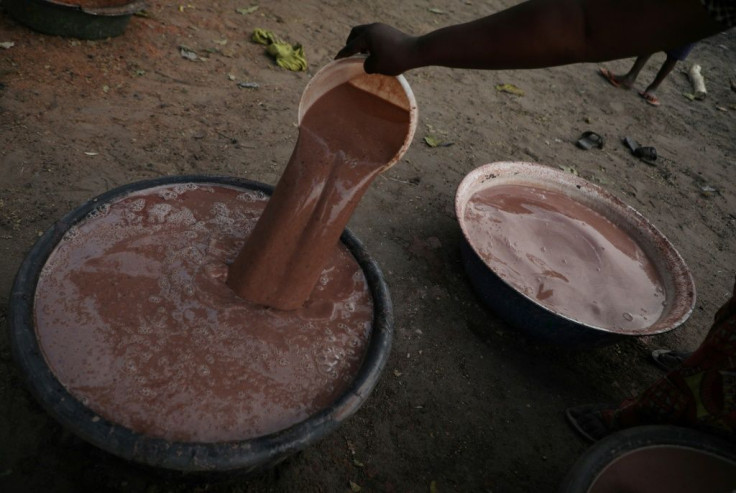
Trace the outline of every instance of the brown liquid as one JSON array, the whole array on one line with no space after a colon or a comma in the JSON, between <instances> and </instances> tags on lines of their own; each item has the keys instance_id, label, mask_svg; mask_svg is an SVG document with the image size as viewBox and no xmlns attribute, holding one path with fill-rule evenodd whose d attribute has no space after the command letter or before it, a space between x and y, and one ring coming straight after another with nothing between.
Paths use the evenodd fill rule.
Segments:
<instances>
[{"instance_id":1,"label":"brown liquid","mask_svg":"<svg viewBox=\"0 0 736 493\"><path fill-rule=\"evenodd\" d=\"M365 279L354 259L337 240L369 183L400 149L408 130L409 113L346 83L321 97L305 115L293 155L267 207L265 198L223 187L174 186L131 196L110 205L73 229L50 256L37 286L35 311L37 336L46 360L61 383L87 406L108 419L146 435L181 441L212 442L246 439L282 430L328 406L346 389L360 366L370 334L373 308ZM292 310L275 311L262 305Z\"/></svg>"},{"instance_id":2,"label":"brown liquid","mask_svg":"<svg viewBox=\"0 0 736 493\"><path fill-rule=\"evenodd\" d=\"M727 459L708 452L677 445L652 445L628 452L618 457L603 469L593 481L588 491L590 493L650 492L685 493L732 493L736 487L736 463Z\"/></svg>"},{"instance_id":3,"label":"brown liquid","mask_svg":"<svg viewBox=\"0 0 736 493\"><path fill-rule=\"evenodd\" d=\"M608 219L578 202L558 192L522 185L501 185L487 188L476 193L466 205L464 221L470 242L481 257L498 275L527 296L554 311L581 322L603 328L629 330L639 330L652 325L662 314L665 298L661 282L652 263L633 239Z\"/></svg>"},{"instance_id":4,"label":"brown liquid","mask_svg":"<svg viewBox=\"0 0 736 493\"><path fill-rule=\"evenodd\" d=\"M307 112L302 122L296 147L269 203L253 233L229 271L228 284L244 299L285 310L300 308L308 298L317 282L327 256L337 242L354 209L374 178L401 148L409 127L409 112L346 83L336 87L320 98Z\"/></svg>"},{"instance_id":5,"label":"brown liquid","mask_svg":"<svg viewBox=\"0 0 736 493\"><path fill-rule=\"evenodd\" d=\"M372 301L363 273L344 245L332 246L326 254L326 264L308 303L302 309L283 313L241 300L225 285L226 265L239 251L266 204L264 195L226 187L188 185L168 186L137 193L102 208L70 230L51 255L40 276L35 299L36 332L43 354L56 377L71 393L99 415L142 434L177 441L213 442L246 439L281 430L330 405L344 392L360 366L371 331Z\"/></svg>"}]
</instances>

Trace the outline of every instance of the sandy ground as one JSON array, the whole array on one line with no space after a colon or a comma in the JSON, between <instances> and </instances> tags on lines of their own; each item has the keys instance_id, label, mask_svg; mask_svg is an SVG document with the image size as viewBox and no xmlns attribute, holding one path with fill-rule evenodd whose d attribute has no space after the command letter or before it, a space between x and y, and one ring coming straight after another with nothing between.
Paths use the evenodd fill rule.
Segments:
<instances>
[{"instance_id":1,"label":"sandy ground","mask_svg":"<svg viewBox=\"0 0 736 493\"><path fill-rule=\"evenodd\" d=\"M302 491L481 491L508 492L553 491L588 445L572 432L562 417L565 407L591 402L616 401L638 392L659 375L646 357L654 347L696 348L717 308L726 300L736 272L736 94L728 84L736 75L736 30L699 43L687 62L701 64L709 92L705 101L690 101L682 95L693 90L682 65L662 84L659 108L648 106L635 92L615 89L596 74L597 64L584 64L543 70L486 72L428 68L406 74L420 107L417 137L403 160L373 184L349 224L381 265L393 296L396 329L392 354L382 378L364 407L337 431L275 469L257 477L198 483L146 472L95 449L64 430L31 398L11 357L7 334L7 304L0 306L0 490L60 492L99 491ZM379 20L416 33L489 14L513 2L390 1L356 2L337 1L269 2L246 16L235 11L251 3L191 0L179 3L150 0L146 17L134 17L123 37L93 42L41 35L17 24L0 9L0 41L15 44L0 51L0 297L7 300L17 268L39 235L70 209L107 190L140 179L183 174L237 175L274 185L294 146L298 98L311 75L332 59L353 25ZM454 191L465 174L483 163L508 160L537 162L574 171L607 189L648 217L675 245L692 271L699 296L693 315L680 329L662 336L628 340L612 346L585 351L539 345L510 328L476 299L459 260L460 233L454 214ZM268 28L287 40L304 44L309 71L296 74L277 67L249 37L255 27ZM657 148L660 158L653 167L633 157L620 141L625 135ZM607 140L603 149L581 151L573 143L584 130L595 130ZM657 54L641 74L637 90L650 81L665 55ZM507 82L524 90L523 96L497 92L494 87ZM431 148L422 139L430 133L453 145ZM605 64L616 71L627 71L631 59ZM198 53L196 62L180 56L181 45ZM238 82L257 82L258 89L239 88Z\"/></svg>"}]
</instances>

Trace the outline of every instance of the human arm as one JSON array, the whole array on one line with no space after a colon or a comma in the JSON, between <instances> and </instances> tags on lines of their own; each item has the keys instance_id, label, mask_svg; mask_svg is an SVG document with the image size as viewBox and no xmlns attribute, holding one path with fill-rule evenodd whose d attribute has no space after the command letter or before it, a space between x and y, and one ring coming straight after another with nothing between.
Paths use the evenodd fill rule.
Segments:
<instances>
[{"instance_id":1,"label":"human arm","mask_svg":"<svg viewBox=\"0 0 736 493\"><path fill-rule=\"evenodd\" d=\"M698 0L530 0L492 15L466 23L449 26L420 36L411 36L384 24L374 24L356 27L351 32L345 47L338 54L338 58L367 52L366 71L395 75L414 68L435 65L458 68L489 69L509 69L538 68L572 63L601 61L655 52L685 44L715 34L725 28L713 20Z\"/></svg>"}]
</instances>

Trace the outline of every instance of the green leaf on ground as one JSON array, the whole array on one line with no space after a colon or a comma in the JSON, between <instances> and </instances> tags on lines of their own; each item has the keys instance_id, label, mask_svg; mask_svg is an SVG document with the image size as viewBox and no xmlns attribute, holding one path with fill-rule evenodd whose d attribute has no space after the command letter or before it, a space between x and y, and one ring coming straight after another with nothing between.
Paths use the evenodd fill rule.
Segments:
<instances>
[{"instance_id":1,"label":"green leaf on ground","mask_svg":"<svg viewBox=\"0 0 736 493\"><path fill-rule=\"evenodd\" d=\"M252 13L253 13L259 9L259 5L253 5L255 6L240 8L235 8L236 12L242 15L248 15Z\"/></svg>"},{"instance_id":2,"label":"green leaf on ground","mask_svg":"<svg viewBox=\"0 0 736 493\"><path fill-rule=\"evenodd\" d=\"M504 92L512 94L519 96L524 96L524 91L513 84L506 83L504 84L499 84L495 86L495 89L500 92Z\"/></svg>"}]
</instances>

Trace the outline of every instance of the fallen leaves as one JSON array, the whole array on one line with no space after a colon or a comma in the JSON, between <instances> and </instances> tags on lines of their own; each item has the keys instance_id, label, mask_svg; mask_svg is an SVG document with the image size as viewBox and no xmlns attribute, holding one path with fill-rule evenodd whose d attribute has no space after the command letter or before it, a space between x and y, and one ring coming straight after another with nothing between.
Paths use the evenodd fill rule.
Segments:
<instances>
[{"instance_id":1,"label":"fallen leaves","mask_svg":"<svg viewBox=\"0 0 736 493\"><path fill-rule=\"evenodd\" d=\"M258 5L254 5L254 6L242 8L236 8L235 11L240 14L243 15L248 15L253 13L258 10L259 6Z\"/></svg>"},{"instance_id":2,"label":"fallen leaves","mask_svg":"<svg viewBox=\"0 0 736 493\"><path fill-rule=\"evenodd\" d=\"M200 59L196 52L192 49L182 45L183 46L179 46L180 55L184 58L191 61L196 61L200 60Z\"/></svg>"},{"instance_id":3,"label":"fallen leaves","mask_svg":"<svg viewBox=\"0 0 736 493\"><path fill-rule=\"evenodd\" d=\"M500 92L503 92L519 96L524 96L524 91L513 84L507 83L502 84L495 85L495 89Z\"/></svg>"},{"instance_id":4,"label":"fallen leaves","mask_svg":"<svg viewBox=\"0 0 736 493\"><path fill-rule=\"evenodd\" d=\"M434 135L428 135L423 138L426 144L431 147L449 147L455 143L450 142L446 142L442 140L438 137Z\"/></svg>"}]
</instances>

